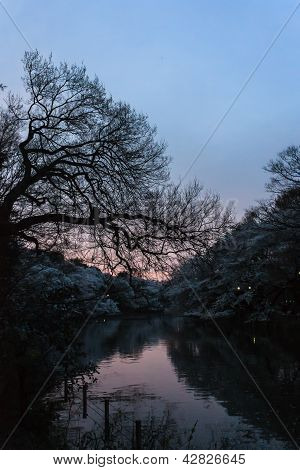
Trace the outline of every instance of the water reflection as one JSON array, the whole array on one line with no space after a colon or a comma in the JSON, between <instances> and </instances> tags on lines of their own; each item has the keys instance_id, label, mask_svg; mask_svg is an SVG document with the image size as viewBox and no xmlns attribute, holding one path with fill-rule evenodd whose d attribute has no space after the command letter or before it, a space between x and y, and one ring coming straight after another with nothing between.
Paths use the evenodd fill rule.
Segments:
<instances>
[{"instance_id":1,"label":"water reflection","mask_svg":"<svg viewBox=\"0 0 300 470\"><path fill-rule=\"evenodd\" d=\"M225 333L253 378L251 380L220 334L211 327L197 326L190 320L179 318L151 318L131 320L112 320L90 325L85 332L84 338L85 360L100 364L100 376L98 381L90 387L90 395L94 408L101 406L100 399L109 395L114 406L123 408L132 417L146 419L148 415L160 416L164 413L171 413L178 430L187 431L197 424L193 437L193 447L198 448L285 448L294 446L291 437L299 442L299 362L296 352L270 334L250 331L237 334L232 330ZM90 409L91 421L79 422L79 426L89 429L96 417ZM254 382L261 388L275 410L276 415L262 396Z\"/></svg>"}]
</instances>

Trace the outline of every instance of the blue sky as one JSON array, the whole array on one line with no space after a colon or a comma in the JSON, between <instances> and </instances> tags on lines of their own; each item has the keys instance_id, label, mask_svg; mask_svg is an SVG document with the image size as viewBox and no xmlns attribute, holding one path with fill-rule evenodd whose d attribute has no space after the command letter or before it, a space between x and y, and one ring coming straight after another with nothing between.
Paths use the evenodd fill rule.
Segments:
<instances>
[{"instance_id":1,"label":"blue sky","mask_svg":"<svg viewBox=\"0 0 300 470\"><path fill-rule=\"evenodd\" d=\"M148 115L151 123L157 125L159 137L168 142L168 152L172 158L172 177L177 181L191 163L240 88L284 22L296 5L297 0L250 0L246 1L230 0L109 0L50 0L1 0L33 47L46 55L52 52L55 60L65 60L78 63L84 62L91 76L97 74L114 98L124 100ZM288 145L300 145L299 126L300 78L300 8L193 168L185 181L196 177L208 188L220 192L223 201L237 199L239 212L264 196L264 186L267 176L262 169L265 163ZM21 89L21 59L27 46L9 19L0 7L0 81L18 93Z\"/></svg>"}]
</instances>

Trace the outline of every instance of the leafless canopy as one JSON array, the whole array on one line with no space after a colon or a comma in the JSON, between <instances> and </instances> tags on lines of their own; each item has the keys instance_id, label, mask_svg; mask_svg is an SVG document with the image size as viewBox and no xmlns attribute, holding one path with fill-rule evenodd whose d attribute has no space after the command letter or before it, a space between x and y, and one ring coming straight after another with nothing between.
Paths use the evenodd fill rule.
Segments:
<instances>
[{"instance_id":1,"label":"leafless canopy","mask_svg":"<svg viewBox=\"0 0 300 470\"><path fill-rule=\"evenodd\" d=\"M177 259L204 249L226 230L230 217L230 210L223 210L218 196L204 192L197 182L184 189L170 184L168 170L169 161L165 153L165 145L156 140L156 130L150 126L145 116L137 113L127 104L113 101L97 78L90 80L83 66L54 65L51 57L44 60L37 51L24 54L24 80L26 99L21 99L9 93L0 114L0 213L1 235L5 239L14 237L47 249L54 247L89 254L90 260L114 270L119 264L129 269L161 269L161 263L174 263Z\"/></svg>"},{"instance_id":2,"label":"leafless canopy","mask_svg":"<svg viewBox=\"0 0 300 470\"><path fill-rule=\"evenodd\" d=\"M265 168L265 170L271 173L271 179L266 188L271 192L276 194L280 194L284 191L287 191L291 189L299 188L300 182L300 147L290 146L285 150L279 153L277 158L269 162Z\"/></svg>"},{"instance_id":3,"label":"leafless canopy","mask_svg":"<svg viewBox=\"0 0 300 470\"><path fill-rule=\"evenodd\" d=\"M295 146L291 146L279 153L276 159L271 160L264 169L271 174L270 182L266 185L267 189L272 195L271 199L267 201L262 201L259 207L258 216L259 220L264 223L263 227L269 227L270 230L278 229L286 231L290 229L292 230L300 228L300 213L299 208L300 204L300 148ZM291 237L295 236L291 231Z\"/></svg>"}]
</instances>

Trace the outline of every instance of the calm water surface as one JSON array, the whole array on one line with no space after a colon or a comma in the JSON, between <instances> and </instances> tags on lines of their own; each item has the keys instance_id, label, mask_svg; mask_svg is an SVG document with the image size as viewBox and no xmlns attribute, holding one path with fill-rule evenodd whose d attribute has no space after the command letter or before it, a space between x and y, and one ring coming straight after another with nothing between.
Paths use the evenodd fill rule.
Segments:
<instances>
[{"instance_id":1,"label":"calm water surface","mask_svg":"<svg viewBox=\"0 0 300 470\"><path fill-rule=\"evenodd\" d=\"M169 440L165 446L175 448L269 448L294 448L293 439L299 439L299 363L294 353L284 348L268 336L248 331L242 333L225 332L252 376L251 380L220 334L211 327L196 326L191 320L181 318L153 318L149 319L110 319L89 325L83 337L86 362L97 363L100 373L95 375L96 381L88 386L88 416L83 420L79 398L71 410L71 429L80 431L81 435L87 432L98 433L103 426L103 398L109 397L111 406L111 421L119 430L124 440L131 439L134 420L141 419L146 432L164 432ZM258 384L276 411L274 413L253 382Z\"/></svg>"}]
</instances>

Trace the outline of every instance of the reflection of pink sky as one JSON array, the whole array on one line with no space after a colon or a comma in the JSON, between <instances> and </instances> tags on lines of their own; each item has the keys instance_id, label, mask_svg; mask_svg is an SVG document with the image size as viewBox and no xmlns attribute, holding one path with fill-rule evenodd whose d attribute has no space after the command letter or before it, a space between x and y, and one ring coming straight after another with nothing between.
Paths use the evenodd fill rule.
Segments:
<instances>
[{"instance_id":1,"label":"reflection of pink sky","mask_svg":"<svg viewBox=\"0 0 300 470\"><path fill-rule=\"evenodd\" d=\"M187 432L184 436L188 436L197 420L197 424L193 439L195 448L211 448L212 443L221 442L221 438L236 438L237 434L248 432L250 428L255 433L259 433L237 416L229 416L225 407L212 396L205 394L201 395L201 390L193 390L187 386L184 377L179 380L175 369L168 355L168 347L164 340L150 346L145 347L139 355L123 356L116 352L109 360L99 361L100 376L97 382L89 385L88 419L81 419L81 407L76 421L78 426L86 431L94 429L95 423L103 427L103 397L110 397L112 416L118 409L123 411L127 417L125 421L129 427L126 431L130 439L132 427L132 420L139 418L146 422L149 415L160 418L166 411L170 411L170 417L175 420L177 429ZM269 444L271 448L276 448L276 441L271 439ZM251 445L255 447L255 440Z\"/></svg>"},{"instance_id":2,"label":"reflection of pink sky","mask_svg":"<svg viewBox=\"0 0 300 470\"><path fill-rule=\"evenodd\" d=\"M203 397L196 395L194 391L188 388L183 380L179 381L175 370L167 353L167 345L163 342L143 349L142 354L137 357L123 357L118 353L108 360L100 363L100 380L93 386L92 394L100 397L104 395L113 395L120 390L126 398L133 390L142 392L135 403L130 407L137 417L143 418L151 410L160 415L168 409L176 420L184 429L190 429L196 421L201 422L198 432L203 440L207 435L207 427L227 427L236 422L237 418L228 416L225 408L212 397ZM146 397L149 395L157 397L153 401Z\"/></svg>"},{"instance_id":3,"label":"reflection of pink sky","mask_svg":"<svg viewBox=\"0 0 300 470\"><path fill-rule=\"evenodd\" d=\"M99 390L104 389L106 391L124 387L134 384L143 384L147 386L147 391L162 396L167 395L169 400L179 400L184 399L186 392L183 384L178 383L175 372L166 353L166 347L164 343L160 343L154 347L149 347L144 349L142 354L138 358L122 357L117 353L111 360L101 363L100 383L98 384ZM113 371L110 370L113 365Z\"/></svg>"}]
</instances>

